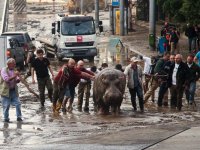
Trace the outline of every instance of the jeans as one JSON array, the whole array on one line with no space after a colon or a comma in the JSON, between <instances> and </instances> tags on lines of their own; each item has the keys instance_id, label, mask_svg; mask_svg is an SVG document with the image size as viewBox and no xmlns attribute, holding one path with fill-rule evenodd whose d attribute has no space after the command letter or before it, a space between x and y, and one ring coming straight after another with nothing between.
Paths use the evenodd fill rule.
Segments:
<instances>
[{"instance_id":1,"label":"jeans","mask_svg":"<svg viewBox=\"0 0 200 150\"><path fill-rule=\"evenodd\" d=\"M135 87L132 89L133 88L129 88L129 93L130 91L132 105L135 111L136 109L137 111L136 98L136 94L137 94L139 101L140 110L143 111L144 109L143 93L143 90L141 85L139 85Z\"/></svg>"},{"instance_id":2,"label":"jeans","mask_svg":"<svg viewBox=\"0 0 200 150\"><path fill-rule=\"evenodd\" d=\"M191 82L188 89L185 91L186 97L186 98L188 101L188 102L192 103L194 101L194 97L196 89L196 82L194 81L195 82Z\"/></svg>"},{"instance_id":3,"label":"jeans","mask_svg":"<svg viewBox=\"0 0 200 150\"><path fill-rule=\"evenodd\" d=\"M189 46L189 51L192 52L190 51L195 49L196 51L196 38L195 37L193 38L188 38Z\"/></svg>"},{"instance_id":4,"label":"jeans","mask_svg":"<svg viewBox=\"0 0 200 150\"><path fill-rule=\"evenodd\" d=\"M10 97L6 97L2 96L1 98L2 100L3 112L4 120L9 120L9 111L10 105L14 105L16 108L16 112L17 118L21 118L22 117L21 110L21 103L17 95L16 96L16 91L14 90L10 90Z\"/></svg>"}]
</instances>

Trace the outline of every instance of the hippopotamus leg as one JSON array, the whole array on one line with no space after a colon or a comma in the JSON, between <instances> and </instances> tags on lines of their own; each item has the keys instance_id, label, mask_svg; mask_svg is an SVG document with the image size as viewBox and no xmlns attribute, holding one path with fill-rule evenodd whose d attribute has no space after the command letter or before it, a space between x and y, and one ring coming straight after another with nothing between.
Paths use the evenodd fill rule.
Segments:
<instances>
[{"instance_id":1,"label":"hippopotamus leg","mask_svg":"<svg viewBox=\"0 0 200 150\"><path fill-rule=\"evenodd\" d=\"M98 114L103 115L108 115L109 113L109 106L107 106L103 104L99 106Z\"/></svg>"},{"instance_id":2,"label":"hippopotamus leg","mask_svg":"<svg viewBox=\"0 0 200 150\"><path fill-rule=\"evenodd\" d=\"M113 115L118 115L120 112L120 105L114 105L116 106L111 106L111 111Z\"/></svg>"}]
</instances>

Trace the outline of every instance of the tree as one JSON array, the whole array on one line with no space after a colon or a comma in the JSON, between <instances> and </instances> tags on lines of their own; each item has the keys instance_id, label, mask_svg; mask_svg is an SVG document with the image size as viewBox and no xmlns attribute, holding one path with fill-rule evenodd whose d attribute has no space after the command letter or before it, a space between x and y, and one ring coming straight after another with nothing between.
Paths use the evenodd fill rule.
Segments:
<instances>
[{"instance_id":1,"label":"tree","mask_svg":"<svg viewBox=\"0 0 200 150\"><path fill-rule=\"evenodd\" d=\"M173 20L175 16L177 16L179 13L180 8L182 7L182 2L184 1L180 0L165 0L165 2L163 4L163 10L167 15L169 19L169 20Z\"/></svg>"},{"instance_id":2,"label":"tree","mask_svg":"<svg viewBox=\"0 0 200 150\"><path fill-rule=\"evenodd\" d=\"M183 0L183 4L181 9L180 10L181 14L183 14L187 22L194 24L199 24L200 22L200 1L198 0Z\"/></svg>"}]
</instances>

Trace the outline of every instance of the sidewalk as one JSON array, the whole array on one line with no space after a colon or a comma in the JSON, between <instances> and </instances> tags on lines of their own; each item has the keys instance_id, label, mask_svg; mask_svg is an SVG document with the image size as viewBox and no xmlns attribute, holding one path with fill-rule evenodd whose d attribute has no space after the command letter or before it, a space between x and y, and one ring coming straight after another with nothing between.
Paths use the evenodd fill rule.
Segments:
<instances>
[{"instance_id":1,"label":"sidewalk","mask_svg":"<svg viewBox=\"0 0 200 150\"><path fill-rule=\"evenodd\" d=\"M150 150L182 150L199 150L200 148L200 127L194 127L192 128L174 136L164 141L149 148L147 149Z\"/></svg>"},{"instance_id":2,"label":"sidewalk","mask_svg":"<svg viewBox=\"0 0 200 150\"><path fill-rule=\"evenodd\" d=\"M126 47L131 51L139 55L152 56L158 55L158 51L157 50L153 51L150 50L149 45L149 40L148 38L149 34L148 23L146 22L137 22L138 25L134 25L135 32L129 32L129 34L125 36L118 36L121 40L125 46ZM184 57L185 58L188 54L188 49L187 51L188 46L187 43L187 39L182 33L180 40L179 39L179 44L178 49L179 47L180 52ZM160 36L160 26L157 26L157 31L156 35L157 37Z\"/></svg>"}]
</instances>

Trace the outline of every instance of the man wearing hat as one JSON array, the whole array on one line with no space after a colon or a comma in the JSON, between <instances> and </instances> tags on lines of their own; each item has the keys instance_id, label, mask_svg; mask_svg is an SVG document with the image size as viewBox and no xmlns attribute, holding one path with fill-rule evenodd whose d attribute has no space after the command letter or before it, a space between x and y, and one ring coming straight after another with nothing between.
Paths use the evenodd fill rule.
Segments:
<instances>
[{"instance_id":1,"label":"man wearing hat","mask_svg":"<svg viewBox=\"0 0 200 150\"><path fill-rule=\"evenodd\" d=\"M141 66L137 64L140 60L136 57L132 57L131 59L131 63L126 67L124 73L127 77L127 86L129 89L130 94L131 96L131 100L134 111L138 110L137 109L136 100L136 93L137 95L139 100L139 104L141 112L145 111L144 110L143 98L142 81L142 68Z\"/></svg>"}]
</instances>

